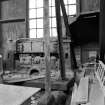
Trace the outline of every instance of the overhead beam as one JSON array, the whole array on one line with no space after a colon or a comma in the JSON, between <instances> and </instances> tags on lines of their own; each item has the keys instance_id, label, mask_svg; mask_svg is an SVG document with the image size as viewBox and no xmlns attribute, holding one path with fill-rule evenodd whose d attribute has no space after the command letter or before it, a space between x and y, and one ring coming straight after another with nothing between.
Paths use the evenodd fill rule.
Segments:
<instances>
[{"instance_id":1,"label":"overhead beam","mask_svg":"<svg viewBox=\"0 0 105 105\"><path fill-rule=\"evenodd\" d=\"M0 23L7 23L20 22L25 22L25 18L19 18L21 19L17 18L19 19L8 19L0 20Z\"/></svg>"},{"instance_id":2,"label":"overhead beam","mask_svg":"<svg viewBox=\"0 0 105 105\"><path fill-rule=\"evenodd\" d=\"M0 2L7 1L11 1L9 0L0 0Z\"/></svg>"}]
</instances>

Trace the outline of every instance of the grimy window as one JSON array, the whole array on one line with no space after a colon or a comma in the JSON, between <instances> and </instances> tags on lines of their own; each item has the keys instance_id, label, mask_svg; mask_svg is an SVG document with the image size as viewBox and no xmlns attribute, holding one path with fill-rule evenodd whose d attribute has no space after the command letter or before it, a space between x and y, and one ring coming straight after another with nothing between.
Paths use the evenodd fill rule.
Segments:
<instances>
[{"instance_id":1,"label":"grimy window","mask_svg":"<svg viewBox=\"0 0 105 105\"><path fill-rule=\"evenodd\" d=\"M29 0L29 34L30 38L42 38L43 36L43 0ZM50 36L52 37L56 37L57 35L56 24L56 20L55 13L56 15L55 10L55 0L49 0L49 12L50 28ZM72 17L76 15L76 0L64 0L66 11L68 16L72 16ZM62 17L62 13L61 11L61 15Z\"/></svg>"}]
</instances>

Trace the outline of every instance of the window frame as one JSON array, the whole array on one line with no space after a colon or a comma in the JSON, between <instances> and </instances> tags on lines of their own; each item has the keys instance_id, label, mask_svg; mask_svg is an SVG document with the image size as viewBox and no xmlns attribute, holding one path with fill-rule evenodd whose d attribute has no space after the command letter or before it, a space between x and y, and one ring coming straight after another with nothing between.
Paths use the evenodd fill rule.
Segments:
<instances>
[{"instance_id":1,"label":"window frame","mask_svg":"<svg viewBox=\"0 0 105 105\"><path fill-rule=\"evenodd\" d=\"M37 14L38 11L37 10L44 8L42 7L37 7L37 0L35 0L36 3L34 8L30 8L30 1L32 0L29 0L29 8L28 6L29 14L28 20L29 22L29 29L28 27L29 33L29 37L32 38L38 38L37 31L37 30L42 29L43 29L43 24L42 27L37 27L40 25L38 24L37 23L38 19L43 19L42 15L41 17L37 17L37 16L38 13ZM56 13L53 13L53 11L56 11L52 9L54 8L55 9L54 6L55 8L55 2L51 2L55 0L50 0L48 1L52 4L49 4L49 11L52 11L49 13L50 17L49 15L50 21L50 37L56 37L54 34L53 36L54 32L53 34L53 29L55 29L56 28L56 24L57 23L55 23L54 22L55 26L54 24L53 26L53 19L55 19L55 21L56 22L56 17ZM77 4L76 3L70 4L69 3L68 4L69 0L66 0L67 2L68 3L64 5L67 6L66 13L67 11L68 17L72 17L76 16L76 14L77 12L76 8L75 10L76 13L74 14L70 14L69 10L70 6L76 6L77 9ZM35 10L36 14L36 15L33 16L36 16L36 17L30 17L30 12L31 10ZM31 20L36 21L35 27L30 27L30 21L33 21ZM36 30L35 33L36 31L35 36L36 37L31 37L31 33L29 32L32 30ZM57 30L55 34L57 35Z\"/></svg>"}]
</instances>

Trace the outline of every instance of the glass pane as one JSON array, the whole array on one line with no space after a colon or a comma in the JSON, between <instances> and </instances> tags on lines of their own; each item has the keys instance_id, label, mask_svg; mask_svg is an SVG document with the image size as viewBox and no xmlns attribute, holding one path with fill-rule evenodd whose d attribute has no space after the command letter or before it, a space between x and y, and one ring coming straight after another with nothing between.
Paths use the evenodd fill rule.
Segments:
<instances>
[{"instance_id":1,"label":"glass pane","mask_svg":"<svg viewBox=\"0 0 105 105\"><path fill-rule=\"evenodd\" d=\"M56 28L52 28L52 37L57 37L57 29Z\"/></svg>"},{"instance_id":2,"label":"glass pane","mask_svg":"<svg viewBox=\"0 0 105 105\"><path fill-rule=\"evenodd\" d=\"M68 0L64 0L64 3L66 6L68 2L66 1Z\"/></svg>"},{"instance_id":3,"label":"glass pane","mask_svg":"<svg viewBox=\"0 0 105 105\"><path fill-rule=\"evenodd\" d=\"M54 17L56 13L55 12L55 7L50 7L49 11L49 15L50 17Z\"/></svg>"},{"instance_id":4,"label":"glass pane","mask_svg":"<svg viewBox=\"0 0 105 105\"><path fill-rule=\"evenodd\" d=\"M55 7L52 7L52 15L50 16L55 16Z\"/></svg>"},{"instance_id":5,"label":"glass pane","mask_svg":"<svg viewBox=\"0 0 105 105\"><path fill-rule=\"evenodd\" d=\"M49 16L51 17L52 12L50 11L52 11L51 8L53 7L49 7Z\"/></svg>"},{"instance_id":6,"label":"glass pane","mask_svg":"<svg viewBox=\"0 0 105 105\"><path fill-rule=\"evenodd\" d=\"M49 0L49 6L55 6L55 0Z\"/></svg>"},{"instance_id":7,"label":"glass pane","mask_svg":"<svg viewBox=\"0 0 105 105\"><path fill-rule=\"evenodd\" d=\"M52 6L55 6L55 0L52 0Z\"/></svg>"},{"instance_id":8,"label":"glass pane","mask_svg":"<svg viewBox=\"0 0 105 105\"><path fill-rule=\"evenodd\" d=\"M49 6L51 6L51 4L52 0L49 0Z\"/></svg>"},{"instance_id":9,"label":"glass pane","mask_svg":"<svg viewBox=\"0 0 105 105\"><path fill-rule=\"evenodd\" d=\"M30 38L36 38L36 29L31 29L30 32Z\"/></svg>"},{"instance_id":10,"label":"glass pane","mask_svg":"<svg viewBox=\"0 0 105 105\"><path fill-rule=\"evenodd\" d=\"M29 21L29 28L36 28L36 21L37 20L33 19Z\"/></svg>"},{"instance_id":11,"label":"glass pane","mask_svg":"<svg viewBox=\"0 0 105 105\"><path fill-rule=\"evenodd\" d=\"M52 18L52 27L56 27L56 18Z\"/></svg>"},{"instance_id":12,"label":"glass pane","mask_svg":"<svg viewBox=\"0 0 105 105\"><path fill-rule=\"evenodd\" d=\"M52 18L48 18L50 19L50 28L52 25Z\"/></svg>"},{"instance_id":13,"label":"glass pane","mask_svg":"<svg viewBox=\"0 0 105 105\"><path fill-rule=\"evenodd\" d=\"M36 18L36 9L30 9L29 12L29 18Z\"/></svg>"},{"instance_id":14,"label":"glass pane","mask_svg":"<svg viewBox=\"0 0 105 105\"><path fill-rule=\"evenodd\" d=\"M50 27L50 38L52 35L52 31Z\"/></svg>"},{"instance_id":15,"label":"glass pane","mask_svg":"<svg viewBox=\"0 0 105 105\"><path fill-rule=\"evenodd\" d=\"M37 19L37 28L43 28L43 19Z\"/></svg>"},{"instance_id":16,"label":"glass pane","mask_svg":"<svg viewBox=\"0 0 105 105\"><path fill-rule=\"evenodd\" d=\"M43 0L37 0L37 7L43 7Z\"/></svg>"},{"instance_id":17,"label":"glass pane","mask_svg":"<svg viewBox=\"0 0 105 105\"><path fill-rule=\"evenodd\" d=\"M76 4L76 0L68 0L68 4Z\"/></svg>"},{"instance_id":18,"label":"glass pane","mask_svg":"<svg viewBox=\"0 0 105 105\"><path fill-rule=\"evenodd\" d=\"M76 5L69 5L69 15L75 15L76 13Z\"/></svg>"},{"instance_id":19,"label":"glass pane","mask_svg":"<svg viewBox=\"0 0 105 105\"><path fill-rule=\"evenodd\" d=\"M43 36L43 29L37 29L37 38L42 38Z\"/></svg>"},{"instance_id":20,"label":"glass pane","mask_svg":"<svg viewBox=\"0 0 105 105\"><path fill-rule=\"evenodd\" d=\"M43 17L43 8L39 8L41 9L37 9L37 18L42 17Z\"/></svg>"},{"instance_id":21,"label":"glass pane","mask_svg":"<svg viewBox=\"0 0 105 105\"><path fill-rule=\"evenodd\" d=\"M67 15L68 15L68 6L66 5L65 7Z\"/></svg>"},{"instance_id":22,"label":"glass pane","mask_svg":"<svg viewBox=\"0 0 105 105\"><path fill-rule=\"evenodd\" d=\"M29 0L29 8L35 8L36 4L36 0Z\"/></svg>"},{"instance_id":23,"label":"glass pane","mask_svg":"<svg viewBox=\"0 0 105 105\"><path fill-rule=\"evenodd\" d=\"M50 27L56 27L56 18L50 18Z\"/></svg>"}]
</instances>

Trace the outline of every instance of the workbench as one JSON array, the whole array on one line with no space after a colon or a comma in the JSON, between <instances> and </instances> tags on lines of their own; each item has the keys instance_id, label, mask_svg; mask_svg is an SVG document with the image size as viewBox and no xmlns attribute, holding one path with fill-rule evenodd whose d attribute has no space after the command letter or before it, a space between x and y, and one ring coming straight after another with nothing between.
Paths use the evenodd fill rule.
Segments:
<instances>
[{"instance_id":1,"label":"workbench","mask_svg":"<svg viewBox=\"0 0 105 105\"><path fill-rule=\"evenodd\" d=\"M8 85L0 84L0 105L24 105L22 104L26 101L32 96L40 90L40 88L34 88L26 87L18 86Z\"/></svg>"}]
</instances>

